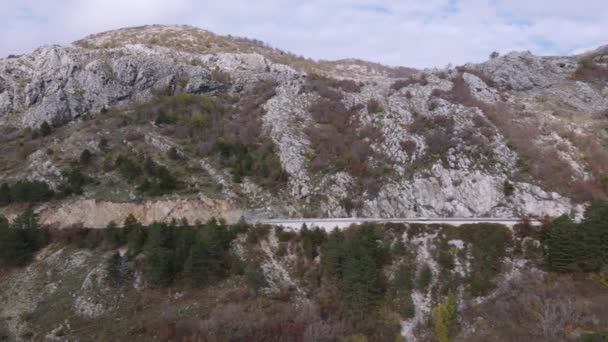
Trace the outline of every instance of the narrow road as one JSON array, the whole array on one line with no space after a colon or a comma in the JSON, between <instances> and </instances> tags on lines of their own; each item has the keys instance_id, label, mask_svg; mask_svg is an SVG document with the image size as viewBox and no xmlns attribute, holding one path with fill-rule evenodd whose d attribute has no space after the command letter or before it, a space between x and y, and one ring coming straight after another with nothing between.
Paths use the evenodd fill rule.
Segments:
<instances>
[{"instance_id":1,"label":"narrow road","mask_svg":"<svg viewBox=\"0 0 608 342\"><path fill-rule=\"evenodd\" d=\"M297 229L301 228L304 223L309 227L317 227L329 230L336 228L345 228L353 224L360 224L368 222L379 223L399 223L422 224L445 224L454 226L458 226L466 224L488 223L499 224L511 227L522 221L518 218L386 218L388 219L380 218L306 218L302 219L273 219L257 220L250 223L268 224L278 226L282 226L286 228ZM529 224L536 225L540 225L540 222L532 220Z\"/></svg>"}]
</instances>

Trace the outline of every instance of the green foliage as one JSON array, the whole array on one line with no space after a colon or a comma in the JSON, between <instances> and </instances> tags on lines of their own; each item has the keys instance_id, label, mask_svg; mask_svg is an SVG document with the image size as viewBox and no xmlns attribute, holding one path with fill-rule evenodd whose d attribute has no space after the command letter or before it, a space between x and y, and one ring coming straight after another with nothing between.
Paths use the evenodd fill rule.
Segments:
<instances>
[{"instance_id":1,"label":"green foliage","mask_svg":"<svg viewBox=\"0 0 608 342\"><path fill-rule=\"evenodd\" d=\"M311 230L304 226L300 232L302 239L302 245L304 252L305 257L310 260L312 260L318 256L320 247L327 237L327 235L324 231L317 227Z\"/></svg>"},{"instance_id":2,"label":"green foliage","mask_svg":"<svg viewBox=\"0 0 608 342\"><path fill-rule=\"evenodd\" d=\"M167 154L170 159L173 160L180 160L181 158L181 157L178 151L175 147L171 147L168 152Z\"/></svg>"},{"instance_id":3,"label":"green foliage","mask_svg":"<svg viewBox=\"0 0 608 342\"><path fill-rule=\"evenodd\" d=\"M145 242L146 238L146 232L143 227L139 222L133 215L129 215L124 222L123 228L127 237L127 244L130 255L136 255L141 252Z\"/></svg>"},{"instance_id":4,"label":"green foliage","mask_svg":"<svg viewBox=\"0 0 608 342\"><path fill-rule=\"evenodd\" d=\"M190 122L191 127L198 129L204 129L208 128L210 124L209 121L209 117L202 113L196 113L191 117Z\"/></svg>"},{"instance_id":5,"label":"green foliage","mask_svg":"<svg viewBox=\"0 0 608 342\"><path fill-rule=\"evenodd\" d=\"M48 232L44 229L40 228L38 221L38 215L34 213L33 208L28 208L9 225L5 218L0 216L0 262L12 265L21 265L30 260L33 254L48 243Z\"/></svg>"},{"instance_id":6,"label":"green foliage","mask_svg":"<svg viewBox=\"0 0 608 342\"><path fill-rule=\"evenodd\" d=\"M179 187L179 182L175 176L164 166L158 165L152 158L148 157L141 159L137 159L122 155L116 157L115 166L124 178L131 182L145 174L146 176L142 182L137 188L138 191L153 196L157 196L173 192Z\"/></svg>"},{"instance_id":7,"label":"green foliage","mask_svg":"<svg viewBox=\"0 0 608 342\"><path fill-rule=\"evenodd\" d=\"M45 137L51 134L52 132L51 128L47 121L44 121L39 128L39 132L41 136Z\"/></svg>"},{"instance_id":8,"label":"green foliage","mask_svg":"<svg viewBox=\"0 0 608 342\"><path fill-rule=\"evenodd\" d=\"M128 180L133 180L140 176L143 173L142 168L137 162L132 159L128 157L123 155L119 155L115 161L115 166L118 170L120 174Z\"/></svg>"},{"instance_id":9,"label":"green foliage","mask_svg":"<svg viewBox=\"0 0 608 342\"><path fill-rule=\"evenodd\" d=\"M111 257L106 260L106 264L105 271L106 269L107 278L111 283L116 285L121 283L122 281L121 266L122 268L122 259L121 255L116 251Z\"/></svg>"},{"instance_id":10,"label":"green foliage","mask_svg":"<svg viewBox=\"0 0 608 342\"><path fill-rule=\"evenodd\" d=\"M251 263L246 266L244 274L245 280L248 286L255 291L258 292L263 288L268 286L267 282L264 276L264 274L260 266L261 265Z\"/></svg>"},{"instance_id":11,"label":"green foliage","mask_svg":"<svg viewBox=\"0 0 608 342\"><path fill-rule=\"evenodd\" d=\"M456 302L454 294L450 291L444 300L433 309L433 320L434 324L435 336L439 342L448 342L450 339L450 332L453 328L454 322L456 321L457 309Z\"/></svg>"},{"instance_id":12,"label":"green foliage","mask_svg":"<svg viewBox=\"0 0 608 342\"><path fill-rule=\"evenodd\" d=\"M571 271L577 271L579 268L578 264L579 250L581 247L581 242L578 238L578 227L571 219L564 215L553 221L546 240L547 248L547 258L548 264L552 270L564 272Z\"/></svg>"},{"instance_id":13,"label":"green foliage","mask_svg":"<svg viewBox=\"0 0 608 342\"><path fill-rule=\"evenodd\" d=\"M190 254L186 262L185 273L194 285L205 285L216 282L226 276L230 267L227 251L231 242L234 237L224 224L218 224L214 219L199 228L195 242L190 251Z\"/></svg>"},{"instance_id":14,"label":"green foliage","mask_svg":"<svg viewBox=\"0 0 608 342\"><path fill-rule=\"evenodd\" d=\"M428 264L424 264L418 274L418 276L416 280L416 288L422 291L426 291L432 280L432 276L433 276L432 270Z\"/></svg>"},{"instance_id":15,"label":"green foliage","mask_svg":"<svg viewBox=\"0 0 608 342\"><path fill-rule=\"evenodd\" d=\"M520 172L525 172L529 171L530 167L528 159L525 158L525 157L521 157L517 159L516 164L516 165Z\"/></svg>"},{"instance_id":16,"label":"green foliage","mask_svg":"<svg viewBox=\"0 0 608 342\"><path fill-rule=\"evenodd\" d=\"M79 160L81 165L85 166L89 164L90 164L91 161L93 157L93 155L88 149L84 149L80 155Z\"/></svg>"},{"instance_id":17,"label":"green foliage","mask_svg":"<svg viewBox=\"0 0 608 342\"><path fill-rule=\"evenodd\" d=\"M390 288L390 294L391 306L405 319L413 318L415 314L415 306L412 299L411 294L413 286L413 273L410 266L406 263L401 263L396 272Z\"/></svg>"},{"instance_id":18,"label":"green foliage","mask_svg":"<svg viewBox=\"0 0 608 342\"><path fill-rule=\"evenodd\" d=\"M506 197L507 196L511 196L514 192L515 189L512 183L507 180L505 180L503 184L503 191Z\"/></svg>"},{"instance_id":19,"label":"green foliage","mask_svg":"<svg viewBox=\"0 0 608 342\"><path fill-rule=\"evenodd\" d=\"M262 225L257 225L249 228L247 232L246 242L249 244L254 244L258 243L260 239L267 237L270 231L270 226Z\"/></svg>"},{"instance_id":20,"label":"green foliage","mask_svg":"<svg viewBox=\"0 0 608 342\"><path fill-rule=\"evenodd\" d=\"M334 230L329 236L323 247L322 264L325 271L338 280L341 290L343 302L348 309L351 315L357 319L361 319L367 312L378 304L384 291L382 284L380 271L387 258L387 250L381 246L374 225L365 224L360 226L352 237L346 238L339 232Z\"/></svg>"},{"instance_id":21,"label":"green foliage","mask_svg":"<svg viewBox=\"0 0 608 342\"><path fill-rule=\"evenodd\" d=\"M109 149L108 141L107 138L103 137L99 140L98 144L98 148L103 152L107 152Z\"/></svg>"},{"instance_id":22,"label":"green foliage","mask_svg":"<svg viewBox=\"0 0 608 342\"><path fill-rule=\"evenodd\" d=\"M322 257L321 261L324 272L339 279L342 277L345 257L346 239L342 231L334 229L329 235L326 241L322 247Z\"/></svg>"},{"instance_id":23,"label":"green foliage","mask_svg":"<svg viewBox=\"0 0 608 342\"><path fill-rule=\"evenodd\" d=\"M63 173L64 182L60 184L59 189L63 195L69 196L73 194L76 195L81 195L83 191L84 186L91 181L90 177L83 174L80 168L76 167L72 167L69 171Z\"/></svg>"},{"instance_id":24,"label":"green foliage","mask_svg":"<svg viewBox=\"0 0 608 342\"><path fill-rule=\"evenodd\" d=\"M494 278L500 271L507 247L511 242L511 233L503 225L464 225L460 227L461 236L471 244L471 254L473 258L471 266L472 268L472 275L469 283L468 292L473 296L482 296L488 294L494 287Z\"/></svg>"},{"instance_id":25,"label":"green foliage","mask_svg":"<svg viewBox=\"0 0 608 342\"><path fill-rule=\"evenodd\" d=\"M586 271L597 271L608 263L608 201L594 201L587 209L583 220L580 224L575 223L565 216L560 217L549 224L546 230L545 241L547 247L546 260L550 269L561 272Z\"/></svg>"},{"instance_id":26,"label":"green foliage","mask_svg":"<svg viewBox=\"0 0 608 342\"><path fill-rule=\"evenodd\" d=\"M608 330L604 331L598 332L591 332L583 333L578 341L583 342L604 342L608 341Z\"/></svg>"},{"instance_id":27,"label":"green foliage","mask_svg":"<svg viewBox=\"0 0 608 342\"><path fill-rule=\"evenodd\" d=\"M117 247L125 245L127 242L127 229L119 228L117 224L113 221L111 221L104 230L104 236L106 241L113 247Z\"/></svg>"},{"instance_id":28,"label":"green foliage","mask_svg":"<svg viewBox=\"0 0 608 342\"><path fill-rule=\"evenodd\" d=\"M4 183L0 185L0 206L5 206L11 203L12 202L11 193L11 189L9 185L5 183Z\"/></svg>"},{"instance_id":29,"label":"green foliage","mask_svg":"<svg viewBox=\"0 0 608 342\"><path fill-rule=\"evenodd\" d=\"M220 139L215 143L214 148L224 165L229 168L234 182L238 183L242 182L243 177L252 176L260 178L262 182L269 185L284 182L287 176L282 168L279 160L271 147L265 147L254 150L242 143L238 142L232 142Z\"/></svg>"},{"instance_id":30,"label":"green foliage","mask_svg":"<svg viewBox=\"0 0 608 342\"><path fill-rule=\"evenodd\" d=\"M47 183L40 181L19 181L11 185L5 183L0 186L0 206L7 205L13 203L32 203L48 201L54 196L54 192L52 191Z\"/></svg>"}]
</instances>

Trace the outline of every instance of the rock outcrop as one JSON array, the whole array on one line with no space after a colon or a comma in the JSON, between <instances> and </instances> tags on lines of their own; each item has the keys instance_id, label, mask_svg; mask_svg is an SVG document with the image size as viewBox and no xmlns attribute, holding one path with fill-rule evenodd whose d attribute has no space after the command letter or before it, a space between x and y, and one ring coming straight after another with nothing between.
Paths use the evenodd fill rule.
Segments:
<instances>
[{"instance_id":1,"label":"rock outcrop","mask_svg":"<svg viewBox=\"0 0 608 342\"><path fill-rule=\"evenodd\" d=\"M288 179L285 188L269 190L248 181L235 185L213 160L199 159L197 163L221 187L225 202L213 202L201 198L148 201L140 204L97 201L95 195L85 193L84 199L70 200L40 209L42 220L48 224L103 226L110 220L120 220L130 212L144 222L185 217L190 221L201 220L217 215L232 219L247 211L263 216L463 216L485 216L508 217L525 215L552 216L580 213L582 201L570 199L574 193L545 181L553 174L529 174L524 163L539 162L513 144L514 136L504 122L513 121L532 128L528 144L549 149L559 147L556 155L574 170L565 182L588 182L605 170L587 157L605 158L588 149L591 139L600 147L604 138L599 132L606 119L602 115L608 108L607 83L574 78L583 57L538 57L526 52L509 53L480 64L469 64L457 69L420 71L379 66L358 61L314 62L267 47L255 41L220 36L190 27L149 26L106 32L88 37L70 46L44 46L28 55L0 60L0 127L37 128L45 121L54 125L71 123L86 127L86 122L78 119L148 101L162 94L185 93L214 96L226 95L237 97L261 81L276 82L276 92L263 106L263 133L271 139ZM309 132L316 122L308 108L321 96L318 88L308 86L310 77L318 74L331 79L353 82L349 91L330 85L343 105L354 109L351 121L359 124L358 133L364 129L380 133L381 139L360 138L373 150L368 162L378 173L366 179L350 174L340 164L330 171L320 172L310 166L316 154ZM43 179L55 187L62 178L56 159L39 149L29 156L27 169L0 171L0 180L13 181L18 178ZM162 153L177 147L183 155L179 142L160 136L152 124L138 128L148 144ZM380 105L371 113L368 104L374 100ZM601 65L602 50L598 50L596 58ZM54 142L63 150L61 139Z\"/></svg>"}]
</instances>

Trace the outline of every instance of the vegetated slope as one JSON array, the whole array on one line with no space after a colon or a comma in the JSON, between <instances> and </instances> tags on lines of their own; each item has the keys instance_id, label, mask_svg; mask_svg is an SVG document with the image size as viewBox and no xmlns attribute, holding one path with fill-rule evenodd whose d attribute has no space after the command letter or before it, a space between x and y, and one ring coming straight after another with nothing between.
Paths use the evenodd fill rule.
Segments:
<instances>
[{"instance_id":1,"label":"vegetated slope","mask_svg":"<svg viewBox=\"0 0 608 342\"><path fill-rule=\"evenodd\" d=\"M225 214L232 221L238 217L367 216L397 217L404 216L495 217L581 215L583 202L604 196L608 160L606 146L607 77L608 64L605 49L574 57L537 57L527 53L510 53L476 65L420 71L388 67L359 61L317 62L289 54L246 39L219 36L191 27L149 26L99 33L67 46L46 46L28 55L0 59L0 128L2 132L0 179L8 185L5 213L14 215L17 205L31 201L21 193L9 195L19 179L45 181L54 192L51 202L39 208L44 222L64 224L68 217L81 217L88 225L103 226L111 219L122 221L130 211L147 223L185 216L192 220ZM215 213L192 210L202 202Z\"/></svg>"},{"instance_id":2,"label":"vegetated slope","mask_svg":"<svg viewBox=\"0 0 608 342\"><path fill-rule=\"evenodd\" d=\"M190 226L187 221L142 226L132 215L126 219L122 229L111 223L105 230L76 228L48 231L38 226L36 214L30 209L10 223L0 216L0 338L19 341L42 340L226 341L231 340L268 341L461 341L516 340L595 341L605 339L607 322L606 264L608 204L599 202L589 208L582 223L574 223L564 216L537 229L523 224L511 230L501 225L483 224L454 227L442 225L368 224L330 232L305 227L295 232L276 227L240 223L231 225L215 220ZM26 249L15 242L25 242Z\"/></svg>"}]
</instances>

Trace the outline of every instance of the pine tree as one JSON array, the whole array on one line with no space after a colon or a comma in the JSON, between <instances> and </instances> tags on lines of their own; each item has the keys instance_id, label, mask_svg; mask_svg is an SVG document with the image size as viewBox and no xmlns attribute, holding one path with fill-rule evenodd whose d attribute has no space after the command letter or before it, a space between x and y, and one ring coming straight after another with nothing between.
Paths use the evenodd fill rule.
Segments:
<instances>
[{"instance_id":1,"label":"pine tree","mask_svg":"<svg viewBox=\"0 0 608 342\"><path fill-rule=\"evenodd\" d=\"M162 247L152 247L146 251L146 255L144 271L147 279L153 284L159 286L168 286L173 282L175 273L174 270L174 254L172 250Z\"/></svg>"},{"instance_id":2,"label":"pine tree","mask_svg":"<svg viewBox=\"0 0 608 342\"><path fill-rule=\"evenodd\" d=\"M124 225L124 229L128 232L127 239L127 243L130 255L135 255L140 253L143 247L144 243L146 239L146 233L144 229L137 219L131 214L125 219Z\"/></svg>"},{"instance_id":3,"label":"pine tree","mask_svg":"<svg viewBox=\"0 0 608 342\"><path fill-rule=\"evenodd\" d=\"M575 271L579 270L578 261L580 253L586 253L580 250L581 246L584 242L580 240L578 231L576 224L571 219L564 215L553 221L548 235L547 244L547 258L549 266L552 270L562 272Z\"/></svg>"},{"instance_id":4,"label":"pine tree","mask_svg":"<svg viewBox=\"0 0 608 342\"><path fill-rule=\"evenodd\" d=\"M346 251L346 256L344 264L344 273L342 281L342 288L344 299L352 314L356 317L363 317L376 303L380 296L382 287L380 275L380 271L371 251L368 250L358 241L349 244L349 248Z\"/></svg>"},{"instance_id":5,"label":"pine tree","mask_svg":"<svg viewBox=\"0 0 608 342\"><path fill-rule=\"evenodd\" d=\"M79 157L80 163L82 165L88 165L91 161L93 156L91 152L87 149L84 149L80 155L80 159Z\"/></svg>"},{"instance_id":6,"label":"pine tree","mask_svg":"<svg viewBox=\"0 0 608 342\"><path fill-rule=\"evenodd\" d=\"M592 270L598 269L603 265L608 264L608 201L594 201L585 212L585 217L581 225L581 229L584 233L584 237L587 247L583 263L587 265Z\"/></svg>"},{"instance_id":7,"label":"pine tree","mask_svg":"<svg viewBox=\"0 0 608 342\"><path fill-rule=\"evenodd\" d=\"M106 264L106 272L108 280L113 284L120 284L122 280L121 270L122 264L122 256L117 252L107 259Z\"/></svg>"},{"instance_id":8,"label":"pine tree","mask_svg":"<svg viewBox=\"0 0 608 342\"><path fill-rule=\"evenodd\" d=\"M29 260L35 252L47 244L48 240L48 234L46 230L40 228L38 221L38 216L30 206L8 226L6 220L0 220L1 231L0 234L5 235L0 240L0 260L7 263L14 264L23 264Z\"/></svg>"},{"instance_id":9,"label":"pine tree","mask_svg":"<svg viewBox=\"0 0 608 342\"><path fill-rule=\"evenodd\" d=\"M126 242L125 229L119 228L117 224L113 221L111 221L104 230L104 236L105 240L109 242L112 247L118 247L125 244Z\"/></svg>"},{"instance_id":10,"label":"pine tree","mask_svg":"<svg viewBox=\"0 0 608 342\"><path fill-rule=\"evenodd\" d=\"M402 315L403 318L412 318L415 314L415 307L411 295L413 284L413 275L410 266L405 263L401 263L398 268L391 285L391 301L392 305L398 313Z\"/></svg>"},{"instance_id":11,"label":"pine tree","mask_svg":"<svg viewBox=\"0 0 608 342\"><path fill-rule=\"evenodd\" d=\"M9 185L5 183L3 183L0 187L0 206L4 206L10 204L12 200L11 197L11 190Z\"/></svg>"},{"instance_id":12,"label":"pine tree","mask_svg":"<svg viewBox=\"0 0 608 342\"><path fill-rule=\"evenodd\" d=\"M51 134L52 131L50 126L47 121L44 121L41 125L39 129L40 135L44 137L45 137Z\"/></svg>"},{"instance_id":13,"label":"pine tree","mask_svg":"<svg viewBox=\"0 0 608 342\"><path fill-rule=\"evenodd\" d=\"M321 259L323 271L330 275L339 279L342 277L345 254L345 238L343 233L337 229L334 229L329 235L327 240L324 244L322 250L322 257Z\"/></svg>"}]
</instances>

